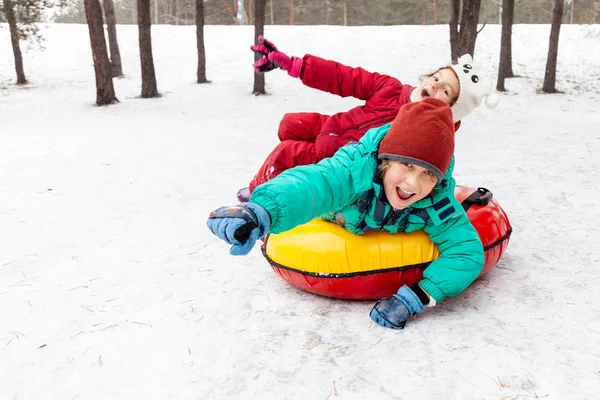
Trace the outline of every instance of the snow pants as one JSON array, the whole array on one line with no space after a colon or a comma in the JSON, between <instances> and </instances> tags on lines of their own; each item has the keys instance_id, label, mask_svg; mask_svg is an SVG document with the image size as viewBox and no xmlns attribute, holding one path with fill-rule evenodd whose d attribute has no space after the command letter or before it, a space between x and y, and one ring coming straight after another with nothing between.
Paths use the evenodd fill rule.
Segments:
<instances>
[{"instance_id":1,"label":"snow pants","mask_svg":"<svg viewBox=\"0 0 600 400\"><path fill-rule=\"evenodd\" d=\"M250 193L257 186L270 180L287 169L302 165L314 164L325 158L331 157L338 149L351 141L356 141L360 138L351 137L322 131L323 126L330 116L317 113L287 113L281 120L278 131L278 136L281 141L269 155L249 185Z\"/></svg>"}]
</instances>

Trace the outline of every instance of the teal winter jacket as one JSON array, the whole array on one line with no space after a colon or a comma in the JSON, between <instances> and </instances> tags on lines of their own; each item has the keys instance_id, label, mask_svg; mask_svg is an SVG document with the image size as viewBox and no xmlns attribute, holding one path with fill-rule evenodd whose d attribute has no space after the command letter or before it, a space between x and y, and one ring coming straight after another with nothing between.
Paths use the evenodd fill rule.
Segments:
<instances>
[{"instance_id":1,"label":"teal winter jacket","mask_svg":"<svg viewBox=\"0 0 600 400\"><path fill-rule=\"evenodd\" d=\"M337 223L354 233L359 234L375 229L391 232L411 232L423 229L440 252L440 257L432 262L425 270L419 286L438 302L449 296L456 296L472 283L482 270L484 262L483 247L477 232L468 219L461 205L454 197L455 182L452 176L454 158L441 183L437 183L431 194L403 210L394 210L385 197L382 181L377 171L377 156L379 144L388 131L391 123L368 131L360 141L340 148L333 157L325 159L316 164L296 167L288 170L253 191L250 201L262 206L271 216L270 233L281 233L318 217Z\"/></svg>"}]
</instances>

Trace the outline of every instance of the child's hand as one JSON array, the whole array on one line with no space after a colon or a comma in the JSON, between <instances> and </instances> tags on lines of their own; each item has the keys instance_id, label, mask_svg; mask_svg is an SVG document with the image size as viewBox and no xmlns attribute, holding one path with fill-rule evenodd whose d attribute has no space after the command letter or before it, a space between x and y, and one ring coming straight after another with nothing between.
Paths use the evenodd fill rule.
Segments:
<instances>
[{"instance_id":1,"label":"child's hand","mask_svg":"<svg viewBox=\"0 0 600 400\"><path fill-rule=\"evenodd\" d=\"M424 310L424 306L415 292L405 285L391 297L378 301L371 311L370 316L372 320L383 326L394 329L403 329L408 319L411 315L416 315Z\"/></svg>"},{"instance_id":2,"label":"child's hand","mask_svg":"<svg viewBox=\"0 0 600 400\"><path fill-rule=\"evenodd\" d=\"M250 46L251 50L256 54L264 56L253 64L256 74L264 73L276 68L280 68L288 72L289 75L295 78L298 78L301 72L303 58L291 57L278 50L276 46L271 42L267 40L261 35L258 38L258 44Z\"/></svg>"},{"instance_id":3,"label":"child's hand","mask_svg":"<svg viewBox=\"0 0 600 400\"><path fill-rule=\"evenodd\" d=\"M256 55L263 56L252 65L254 69L257 74L264 73L273 70L279 66L267 58L271 52L277 51L277 47L271 42L265 39L263 35L259 35L258 40L258 44L251 45L250 48Z\"/></svg>"},{"instance_id":4,"label":"child's hand","mask_svg":"<svg viewBox=\"0 0 600 400\"><path fill-rule=\"evenodd\" d=\"M254 245L257 239L261 238L268 232L270 225L270 218L266 210L257 204L248 202L238 206L226 207L222 207L210 213L207 225L212 232L214 234L232 246L230 250L230 255L244 255L248 254Z\"/></svg>"}]
</instances>

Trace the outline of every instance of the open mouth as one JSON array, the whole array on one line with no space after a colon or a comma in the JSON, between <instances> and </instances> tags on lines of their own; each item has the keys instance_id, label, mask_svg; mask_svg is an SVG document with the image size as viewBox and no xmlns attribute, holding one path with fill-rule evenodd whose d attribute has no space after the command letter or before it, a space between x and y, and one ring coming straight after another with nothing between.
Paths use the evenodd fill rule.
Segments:
<instances>
[{"instance_id":1,"label":"open mouth","mask_svg":"<svg viewBox=\"0 0 600 400\"><path fill-rule=\"evenodd\" d=\"M421 96L422 98L426 98L430 97L430 95L429 91L425 88L423 88L421 92Z\"/></svg>"},{"instance_id":2,"label":"open mouth","mask_svg":"<svg viewBox=\"0 0 600 400\"><path fill-rule=\"evenodd\" d=\"M415 193L409 192L399 187L397 187L396 190L398 196L401 200L405 201L409 199L415 195Z\"/></svg>"}]
</instances>

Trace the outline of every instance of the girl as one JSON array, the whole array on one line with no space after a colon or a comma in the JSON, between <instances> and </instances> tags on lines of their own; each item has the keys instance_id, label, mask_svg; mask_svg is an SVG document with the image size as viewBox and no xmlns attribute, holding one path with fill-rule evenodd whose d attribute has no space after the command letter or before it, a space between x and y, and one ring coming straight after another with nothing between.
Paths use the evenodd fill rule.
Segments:
<instances>
[{"instance_id":1,"label":"girl","mask_svg":"<svg viewBox=\"0 0 600 400\"><path fill-rule=\"evenodd\" d=\"M492 96L492 81L481 68L477 68L469 54L459 57L457 65L449 65L441 68L421 81L417 88L404 84L390 76L369 72L361 68L354 68L307 54L303 58L290 57L278 50L274 44L259 35L259 44L251 46L252 50L264 57L253 65L258 73L266 72L279 67L295 78L300 78L304 85L344 97L355 97L365 101L364 105L331 116L315 113L286 113L280 123L278 135L281 142L269 155L248 187L240 190L237 197L241 201L247 201L255 187L271 179L287 169L299 165L313 164L332 155L341 147L350 142L358 141L369 129L391 122L404 104L420 101L425 98L437 98L451 105L457 130L461 119L479 105L485 96L487 106L495 106L498 100L497 94Z\"/></svg>"},{"instance_id":2,"label":"girl","mask_svg":"<svg viewBox=\"0 0 600 400\"><path fill-rule=\"evenodd\" d=\"M379 301L371 311L371 319L386 327L402 329L409 317L423 311L424 305L434 305L446 297L459 294L477 277L483 268L484 254L480 239L454 195L455 182L452 176L455 127L451 108L442 100L427 98L420 102L409 104L402 108L392 123L369 131L358 143L342 147L335 155L316 164L289 169L270 181L255 188L249 202L233 207L223 207L212 212L207 223L212 232L232 246L230 251L231 255L246 255L257 241L268 233L284 232L320 216L357 234L377 229L395 233L403 231L410 232L423 229L440 251L440 256L425 269L422 281L412 287L402 286L394 296Z\"/></svg>"}]
</instances>

